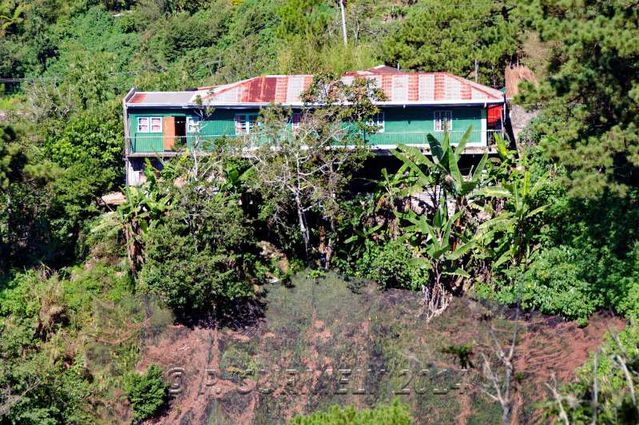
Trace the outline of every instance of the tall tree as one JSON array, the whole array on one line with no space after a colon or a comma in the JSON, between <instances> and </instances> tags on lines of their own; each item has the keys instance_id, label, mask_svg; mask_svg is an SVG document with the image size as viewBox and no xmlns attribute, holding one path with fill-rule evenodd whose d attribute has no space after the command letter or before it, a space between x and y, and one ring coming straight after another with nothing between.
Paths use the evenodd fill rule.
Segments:
<instances>
[{"instance_id":1,"label":"tall tree","mask_svg":"<svg viewBox=\"0 0 639 425\"><path fill-rule=\"evenodd\" d=\"M361 165L368 152L362 145L368 131L375 131L367 121L378 111L372 100L381 99L384 95L367 80L357 80L348 86L333 76L322 75L317 77L307 92L303 96L308 107L301 113L291 116L290 112L277 108L262 113L262 128L257 137L248 139L250 149L257 141L259 147L252 150L252 161L257 177L256 182L263 192L274 217L281 218L288 209L293 209L307 258L313 251L311 244L312 230L309 224L309 214L316 213L328 229L334 229L334 220L339 208L339 198L348 183L353 171ZM327 248L324 253L327 265L330 260L331 240L322 241L320 236L320 243L326 242Z\"/></svg>"},{"instance_id":2,"label":"tall tree","mask_svg":"<svg viewBox=\"0 0 639 425\"><path fill-rule=\"evenodd\" d=\"M446 2L435 0L422 0L410 8L404 20L397 21L398 28L382 44L383 56L387 63L414 70L429 71L445 71L464 76L469 76L475 72L475 60L479 69L479 81L496 86L502 84L504 65L515 59L518 51L520 24L516 3L511 1L481 0L477 1L457 0Z\"/></svg>"},{"instance_id":3,"label":"tall tree","mask_svg":"<svg viewBox=\"0 0 639 425\"><path fill-rule=\"evenodd\" d=\"M542 116L536 126L537 132L544 135L542 141L550 156L563 164L568 171L568 184L575 195L593 196L607 190L617 194L624 194L639 184L639 50L639 9L635 2L624 0L598 1L568 1L544 0L535 2L533 9L537 16L536 24L544 40L553 40L557 43L550 62L550 77L536 89L531 89L523 98L528 104L544 106Z\"/></svg>"}]
</instances>

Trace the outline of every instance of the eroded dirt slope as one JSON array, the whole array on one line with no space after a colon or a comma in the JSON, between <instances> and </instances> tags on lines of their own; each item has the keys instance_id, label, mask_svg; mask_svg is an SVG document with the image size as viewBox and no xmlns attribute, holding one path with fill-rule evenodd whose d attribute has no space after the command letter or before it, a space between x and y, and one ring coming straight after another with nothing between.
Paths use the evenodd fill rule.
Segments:
<instances>
[{"instance_id":1,"label":"eroded dirt slope","mask_svg":"<svg viewBox=\"0 0 639 425\"><path fill-rule=\"evenodd\" d=\"M468 299L460 299L442 316L427 324L422 318L420 294L397 290L381 292L371 285L355 288L332 275L318 281L305 278L295 279L293 287L269 285L264 316L258 323L234 330L205 327L173 326L147 343L140 370L153 363L162 365L174 384L174 394L169 411L155 422L164 424L283 424L295 414L310 412L338 402L362 407L399 397L409 404L419 424L499 422L500 408L483 394L486 382L481 373L481 351L494 359L492 332L504 346L510 341L515 326L519 326L515 360L517 379L515 383L516 423L532 423L537 420L533 404L545 396L544 383L554 374L562 380L570 380L572 371L586 360L588 353L598 345L607 330L623 328L622 320L596 315L584 329L558 318L535 315L519 315L516 320L512 311L499 312ZM463 345L470 346L472 367L462 371L458 356L445 353Z\"/></svg>"}]
</instances>

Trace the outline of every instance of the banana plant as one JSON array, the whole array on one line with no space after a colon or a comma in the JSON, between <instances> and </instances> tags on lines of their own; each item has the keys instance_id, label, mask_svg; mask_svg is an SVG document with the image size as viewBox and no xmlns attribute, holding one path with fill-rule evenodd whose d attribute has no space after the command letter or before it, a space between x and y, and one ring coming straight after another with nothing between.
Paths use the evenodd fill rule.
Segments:
<instances>
[{"instance_id":1,"label":"banana plant","mask_svg":"<svg viewBox=\"0 0 639 425\"><path fill-rule=\"evenodd\" d=\"M430 284L423 288L427 306L427 318L431 318L443 312L453 296L462 293L469 276L465 269L469 261L471 251L476 247L479 237L472 224L471 209L479 209L483 198L479 191L487 182L487 155L483 156L475 167L468 173L462 173L460 165L463 152L469 141L472 131L469 127L455 147L451 142L450 134L446 133L439 139L428 134L427 141L430 147L430 157L416 147L400 146L393 153L401 162L400 169L389 182L393 184L398 197L406 200L405 205L396 212L401 228L402 237L414 247L416 255L415 262L417 266L427 269L432 277Z\"/></svg>"},{"instance_id":2,"label":"banana plant","mask_svg":"<svg viewBox=\"0 0 639 425\"><path fill-rule=\"evenodd\" d=\"M423 214L418 214L411 210L401 214L400 218L409 224L404 227L404 238L414 246L419 254L419 262L431 272L436 287L442 286L442 278L447 276L454 278L458 283L460 279L470 277L464 269L463 258L476 245L474 240L463 240L459 234L454 231L454 225L461 218L462 210L450 215L446 202L440 204L434 214L430 217ZM462 289L455 283L446 289L454 293Z\"/></svg>"},{"instance_id":3,"label":"banana plant","mask_svg":"<svg viewBox=\"0 0 639 425\"><path fill-rule=\"evenodd\" d=\"M378 201L391 206L394 217L395 232L384 235L393 238L398 237L413 247L415 266L428 271L431 277L430 282L422 288L427 306L425 313L428 319L442 313L454 295L462 294L464 286L470 277L466 270L471 259L471 255L481 238L477 231L476 217L470 214L472 209L479 210L486 198L480 191L489 181L490 176L487 172L488 158L485 154L469 173L463 173L461 165L462 153L469 142L472 129L468 128L456 146L451 143L450 134L445 132L441 140L429 135L426 140L430 147L430 155L415 147L400 145L392 154L401 162L399 170L394 174L384 174L378 189ZM370 238L372 234L380 235L380 229L376 226L354 234L349 242L357 243Z\"/></svg>"},{"instance_id":4,"label":"banana plant","mask_svg":"<svg viewBox=\"0 0 639 425\"><path fill-rule=\"evenodd\" d=\"M151 225L159 220L172 206L169 196L161 194L158 188L157 179L148 160L145 169L146 182L141 187L124 187L124 194L126 198L126 202L119 206L117 211L127 247L127 255L131 271L135 276L144 260L143 235Z\"/></svg>"},{"instance_id":5,"label":"banana plant","mask_svg":"<svg viewBox=\"0 0 639 425\"><path fill-rule=\"evenodd\" d=\"M459 166L462 154L470 139L472 127L469 127L462 136L456 147L452 146L450 140L450 134L446 132L440 141L430 134L426 136L431 149L436 172L440 175L439 180L446 184L448 189L455 197L460 198L470 195L482 182L483 173L485 169L487 160L487 154L483 155L473 172L468 176L464 176L461 172Z\"/></svg>"},{"instance_id":6,"label":"banana plant","mask_svg":"<svg viewBox=\"0 0 639 425\"><path fill-rule=\"evenodd\" d=\"M490 257L497 258L492 267L498 267L508 262L520 263L529 258L536 248L531 242L533 238L531 222L536 216L542 213L548 208L549 204L539 205L537 198L538 194L549 182L548 173L544 174L533 181L533 176L528 166L526 153L518 154L516 150L503 150L499 153L506 169L502 174L502 182L495 185L482 188L480 193L488 198L498 198L504 201L504 208L492 219L482 224L481 229L484 239L483 246L493 246Z\"/></svg>"},{"instance_id":7,"label":"banana plant","mask_svg":"<svg viewBox=\"0 0 639 425\"><path fill-rule=\"evenodd\" d=\"M406 176L401 183L406 187L403 194L409 196L415 193L425 193L429 195L431 205L436 206L442 197L449 198L454 201L459 210L468 207L478 189L484 182L484 173L487 163L487 154L483 155L476 167L469 175L465 176L461 171L459 166L462 153L470 139L472 128L468 128L456 146L451 145L449 133L444 133L441 141L429 134L427 138L432 156L432 160L416 147L400 145L393 153L403 164L397 174Z\"/></svg>"},{"instance_id":8,"label":"banana plant","mask_svg":"<svg viewBox=\"0 0 639 425\"><path fill-rule=\"evenodd\" d=\"M441 314L449 305L454 295L461 295L464 290L464 284L470 276L464 269L467 262L466 258L475 245L475 240L464 240L456 230L456 224L462 215L462 210L450 215L446 202L441 202L432 216L424 214L418 214L411 210L403 213L401 219L408 224L403 229L404 234L402 237L415 247L416 255L413 261L414 266L422 268L428 271L432 278L430 283L422 288L426 306L425 313L427 321Z\"/></svg>"}]
</instances>

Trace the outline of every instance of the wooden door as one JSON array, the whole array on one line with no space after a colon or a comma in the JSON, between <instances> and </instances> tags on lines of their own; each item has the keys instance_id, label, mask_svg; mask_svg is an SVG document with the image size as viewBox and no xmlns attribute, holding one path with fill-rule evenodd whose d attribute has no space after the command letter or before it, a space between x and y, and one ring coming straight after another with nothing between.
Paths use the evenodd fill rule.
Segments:
<instances>
[{"instance_id":1,"label":"wooden door","mask_svg":"<svg viewBox=\"0 0 639 425\"><path fill-rule=\"evenodd\" d=\"M175 121L175 117L164 117L163 122L163 151L170 151L174 149L176 133Z\"/></svg>"}]
</instances>

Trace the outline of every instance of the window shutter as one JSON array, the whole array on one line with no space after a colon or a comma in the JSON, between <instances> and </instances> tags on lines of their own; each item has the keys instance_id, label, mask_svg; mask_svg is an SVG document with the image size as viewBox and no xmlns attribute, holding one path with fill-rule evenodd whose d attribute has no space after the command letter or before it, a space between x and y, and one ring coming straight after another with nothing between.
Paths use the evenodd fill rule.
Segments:
<instances>
[{"instance_id":1,"label":"window shutter","mask_svg":"<svg viewBox=\"0 0 639 425\"><path fill-rule=\"evenodd\" d=\"M434 111L434 131L452 131L452 111Z\"/></svg>"},{"instance_id":2,"label":"window shutter","mask_svg":"<svg viewBox=\"0 0 639 425\"><path fill-rule=\"evenodd\" d=\"M448 131L452 131L452 111L445 111L444 115L446 124L445 129Z\"/></svg>"}]
</instances>

